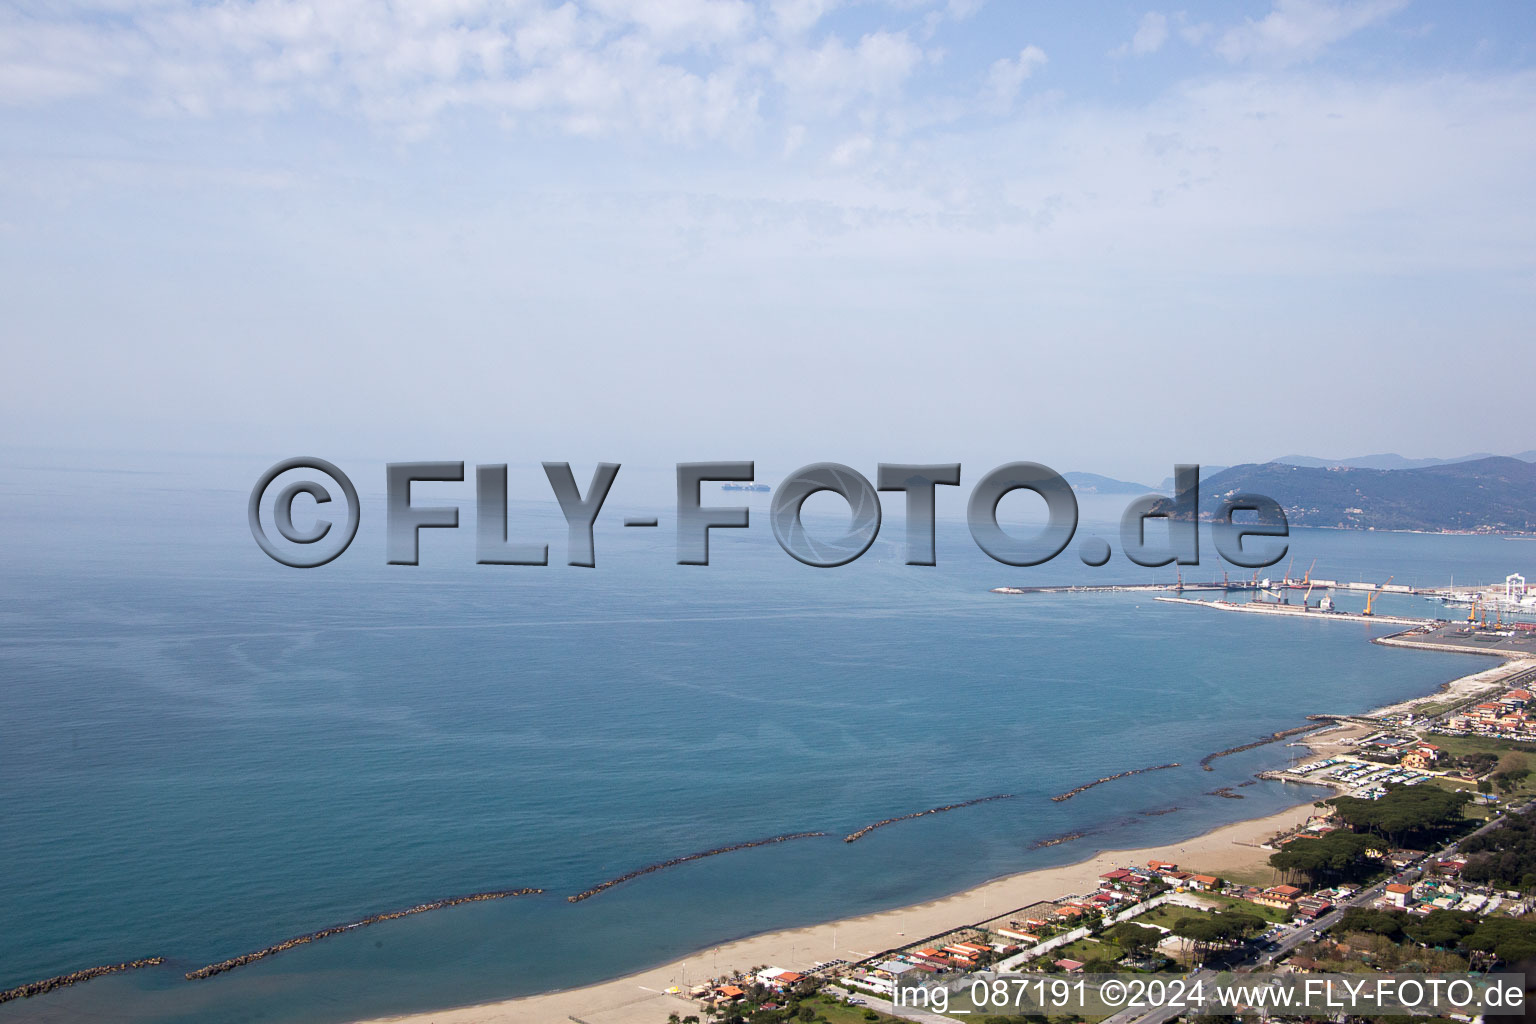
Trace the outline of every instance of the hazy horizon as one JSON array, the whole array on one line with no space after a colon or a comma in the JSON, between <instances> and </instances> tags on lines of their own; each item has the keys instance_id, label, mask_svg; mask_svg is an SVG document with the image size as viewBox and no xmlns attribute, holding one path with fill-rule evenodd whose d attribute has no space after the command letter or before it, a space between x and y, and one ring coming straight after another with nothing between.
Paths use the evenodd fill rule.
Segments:
<instances>
[{"instance_id":1,"label":"hazy horizon","mask_svg":"<svg viewBox=\"0 0 1536 1024\"><path fill-rule=\"evenodd\" d=\"M569 4L475 0L411 7L100 0L65 9L23 2L0 14L0 265L9 354L2 424L15 446L343 456L668 463L718 457L776 463L957 460L980 467L1018 458L1155 485L1177 461L1228 464L1302 453L1389 452L1442 458L1489 449L1530 407L1524 373L1535 297L1536 8L1381 0L1121 6L1084 12L981 1Z\"/></svg>"}]
</instances>

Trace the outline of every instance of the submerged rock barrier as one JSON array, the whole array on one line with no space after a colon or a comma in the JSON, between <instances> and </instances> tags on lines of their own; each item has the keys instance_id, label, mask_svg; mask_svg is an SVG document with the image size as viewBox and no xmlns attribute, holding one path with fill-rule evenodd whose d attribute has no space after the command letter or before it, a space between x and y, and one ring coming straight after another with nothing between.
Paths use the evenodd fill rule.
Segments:
<instances>
[{"instance_id":1,"label":"submerged rock barrier","mask_svg":"<svg viewBox=\"0 0 1536 1024\"><path fill-rule=\"evenodd\" d=\"M220 974L287 950L341 933L396 919L471 902L492 900L543 893L542 889L524 888L515 890L496 890L449 898L413 906L406 909L376 914L354 921L294 937L268 947L200 968L185 975L187 980L200 980Z\"/></svg>"},{"instance_id":2,"label":"submerged rock barrier","mask_svg":"<svg viewBox=\"0 0 1536 1024\"><path fill-rule=\"evenodd\" d=\"M1155 771L1180 767L1180 762L1166 764L1124 771L1100 778L1050 798L1054 802L1062 802L1096 786L1122 778Z\"/></svg>"},{"instance_id":3,"label":"submerged rock barrier","mask_svg":"<svg viewBox=\"0 0 1536 1024\"><path fill-rule=\"evenodd\" d=\"M1036 841L1028 848L1032 850L1046 848L1083 838L1087 833L1080 832L1070 832L1057 836Z\"/></svg>"},{"instance_id":4,"label":"submerged rock barrier","mask_svg":"<svg viewBox=\"0 0 1536 1024\"><path fill-rule=\"evenodd\" d=\"M852 843L873 831L891 824L933 814L942 813L987 802L1013 798L1014 794L998 794L915 812L879 821L866 826L844 837L844 843Z\"/></svg>"},{"instance_id":5,"label":"submerged rock barrier","mask_svg":"<svg viewBox=\"0 0 1536 1024\"><path fill-rule=\"evenodd\" d=\"M0 992L0 1004L10 1001L43 994L109 974L161 965L165 962L163 957L153 957L126 962L93 967L7 989Z\"/></svg>"},{"instance_id":6,"label":"submerged rock barrier","mask_svg":"<svg viewBox=\"0 0 1536 1024\"><path fill-rule=\"evenodd\" d=\"M1203 770L1212 772L1211 762L1220 758L1286 739L1297 735L1318 730L1334 724L1333 718L1328 720L1277 732L1251 742L1209 754L1202 758L1200 764Z\"/></svg>"},{"instance_id":7,"label":"submerged rock barrier","mask_svg":"<svg viewBox=\"0 0 1536 1024\"><path fill-rule=\"evenodd\" d=\"M647 866L603 882L578 894L566 897L568 902L575 903L588 899L610 888L646 874L652 873L685 863L740 850L801 839L826 836L826 832L801 832L775 836L767 839L739 843L674 858Z\"/></svg>"}]
</instances>

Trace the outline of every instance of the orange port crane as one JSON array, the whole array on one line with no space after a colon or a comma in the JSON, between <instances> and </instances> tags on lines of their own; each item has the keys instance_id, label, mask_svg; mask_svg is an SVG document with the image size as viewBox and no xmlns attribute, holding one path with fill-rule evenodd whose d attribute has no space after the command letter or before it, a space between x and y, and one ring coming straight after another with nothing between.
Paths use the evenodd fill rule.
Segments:
<instances>
[{"instance_id":1,"label":"orange port crane","mask_svg":"<svg viewBox=\"0 0 1536 1024\"><path fill-rule=\"evenodd\" d=\"M1368 593L1365 609L1362 614L1366 616L1370 616L1374 614L1373 607L1375 597L1378 596L1382 589L1389 585L1396 576L1390 576L1384 584L1379 585L1377 589Z\"/></svg>"}]
</instances>

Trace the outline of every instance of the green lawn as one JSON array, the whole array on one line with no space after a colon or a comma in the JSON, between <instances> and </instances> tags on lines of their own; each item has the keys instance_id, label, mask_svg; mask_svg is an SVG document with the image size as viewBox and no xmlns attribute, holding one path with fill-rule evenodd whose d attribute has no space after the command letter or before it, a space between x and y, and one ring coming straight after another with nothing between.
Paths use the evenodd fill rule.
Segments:
<instances>
[{"instance_id":1,"label":"green lawn","mask_svg":"<svg viewBox=\"0 0 1536 1024\"><path fill-rule=\"evenodd\" d=\"M1103 940L1091 938L1083 938L1061 947L1045 955L1042 960L1046 962L1052 962L1059 959L1069 959L1085 962L1096 959L1113 961L1118 959L1125 954L1117 945Z\"/></svg>"},{"instance_id":2,"label":"green lawn","mask_svg":"<svg viewBox=\"0 0 1536 1024\"><path fill-rule=\"evenodd\" d=\"M802 1001L800 1005L813 1007L817 1012L817 1020L833 1024L896 1024L909 1024L904 1019L872 1011L863 1006L848 1006L838 1000L819 995L810 999ZM866 1011L877 1013L873 1019L866 1016Z\"/></svg>"},{"instance_id":3,"label":"green lawn","mask_svg":"<svg viewBox=\"0 0 1536 1024\"><path fill-rule=\"evenodd\" d=\"M1190 917L1200 916L1201 912L1192 908L1178 904L1164 904L1132 919L1135 924L1154 925L1171 930L1177 921Z\"/></svg>"},{"instance_id":4,"label":"green lawn","mask_svg":"<svg viewBox=\"0 0 1536 1024\"><path fill-rule=\"evenodd\" d=\"M1515 752L1536 754L1536 744L1482 736L1454 736L1426 733L1423 739L1434 744L1450 755L1459 756L1475 753L1496 753Z\"/></svg>"},{"instance_id":5,"label":"green lawn","mask_svg":"<svg viewBox=\"0 0 1536 1024\"><path fill-rule=\"evenodd\" d=\"M1266 887L1277 884L1283 880L1277 870L1265 864L1248 870L1230 870L1223 872L1223 878L1229 882Z\"/></svg>"},{"instance_id":6,"label":"green lawn","mask_svg":"<svg viewBox=\"0 0 1536 1024\"><path fill-rule=\"evenodd\" d=\"M1202 899L1211 899L1221 904L1223 909L1256 915L1274 923L1288 923L1293 916L1286 910L1258 905L1247 900L1218 894L1202 894Z\"/></svg>"}]
</instances>

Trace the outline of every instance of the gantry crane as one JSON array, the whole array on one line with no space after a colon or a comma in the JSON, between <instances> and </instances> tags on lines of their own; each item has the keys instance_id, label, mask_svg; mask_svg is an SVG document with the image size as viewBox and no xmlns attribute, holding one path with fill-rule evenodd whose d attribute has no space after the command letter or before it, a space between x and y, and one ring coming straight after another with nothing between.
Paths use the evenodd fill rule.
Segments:
<instances>
[{"instance_id":1,"label":"gantry crane","mask_svg":"<svg viewBox=\"0 0 1536 1024\"><path fill-rule=\"evenodd\" d=\"M1396 575L1389 577L1385 583L1379 585L1377 589L1368 593L1365 609L1362 614L1366 616L1370 616L1374 614L1373 608L1374 600L1386 586L1390 584Z\"/></svg>"}]
</instances>

